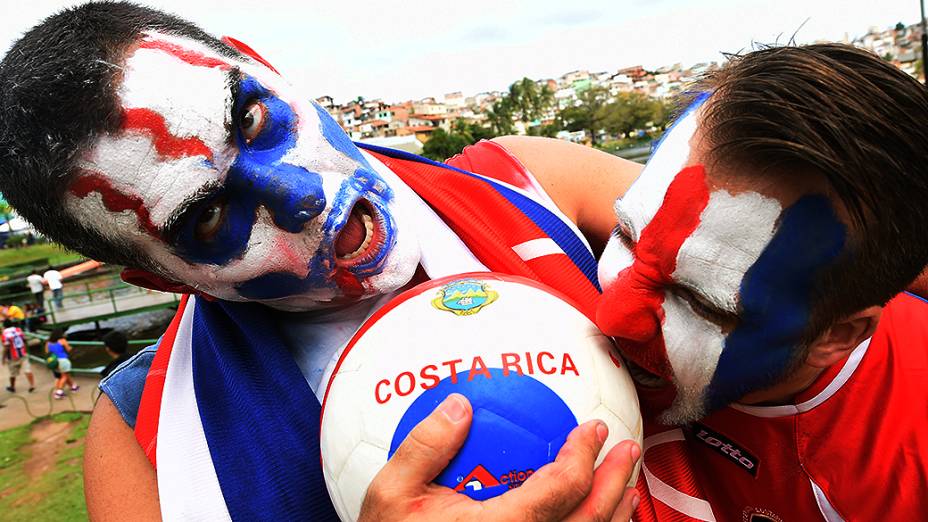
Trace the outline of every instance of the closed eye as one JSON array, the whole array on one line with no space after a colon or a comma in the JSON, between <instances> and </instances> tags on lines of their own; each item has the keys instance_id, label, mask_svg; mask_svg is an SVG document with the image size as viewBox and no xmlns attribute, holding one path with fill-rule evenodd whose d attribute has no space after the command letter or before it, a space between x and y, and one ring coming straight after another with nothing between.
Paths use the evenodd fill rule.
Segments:
<instances>
[{"instance_id":1,"label":"closed eye","mask_svg":"<svg viewBox=\"0 0 928 522\"><path fill-rule=\"evenodd\" d=\"M612 235L616 238L630 251L634 252L636 244L631 233L628 226L620 221L612 231Z\"/></svg>"},{"instance_id":2,"label":"closed eye","mask_svg":"<svg viewBox=\"0 0 928 522\"><path fill-rule=\"evenodd\" d=\"M738 326L740 319L736 314L723 310L709 302L702 296L687 288L676 284L671 291L685 301L696 314L718 325L725 334L733 330Z\"/></svg>"}]
</instances>

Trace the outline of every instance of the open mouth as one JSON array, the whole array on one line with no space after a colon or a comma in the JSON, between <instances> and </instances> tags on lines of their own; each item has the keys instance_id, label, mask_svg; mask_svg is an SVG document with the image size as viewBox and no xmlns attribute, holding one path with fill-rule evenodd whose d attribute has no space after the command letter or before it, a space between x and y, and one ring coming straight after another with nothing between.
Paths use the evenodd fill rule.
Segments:
<instances>
[{"instance_id":1,"label":"open mouth","mask_svg":"<svg viewBox=\"0 0 928 522\"><path fill-rule=\"evenodd\" d=\"M334 245L337 265L345 267L356 267L376 259L383 246L383 239L384 235L381 220L370 203L362 199L355 203L347 220L336 238Z\"/></svg>"}]
</instances>

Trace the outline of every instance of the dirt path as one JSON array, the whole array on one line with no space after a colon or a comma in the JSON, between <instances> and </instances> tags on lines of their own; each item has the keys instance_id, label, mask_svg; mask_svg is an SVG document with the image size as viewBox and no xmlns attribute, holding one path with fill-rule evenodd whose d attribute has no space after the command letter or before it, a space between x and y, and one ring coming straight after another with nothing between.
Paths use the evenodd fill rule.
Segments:
<instances>
[{"instance_id":1,"label":"dirt path","mask_svg":"<svg viewBox=\"0 0 928 522\"><path fill-rule=\"evenodd\" d=\"M3 389L9 384L6 366L0 368L0 404L6 406L0 410L0 430L7 429L29 423L37 416L48 415L68 410L91 411L98 391L96 387L99 381L98 376L74 376L75 381L82 388L76 393L67 392L68 396L65 400L54 400L50 397L54 387L54 378L49 370L37 363L31 363L36 380L36 390L32 393L28 393L28 382L23 374L16 381L17 393L12 394Z\"/></svg>"},{"instance_id":2,"label":"dirt path","mask_svg":"<svg viewBox=\"0 0 928 522\"><path fill-rule=\"evenodd\" d=\"M34 441L25 448L30 455L24 464L24 471L29 480L35 479L53 468L57 460L58 453L64 448L67 443L68 437L77 422L56 422L49 420L44 420L35 424L30 432Z\"/></svg>"}]
</instances>

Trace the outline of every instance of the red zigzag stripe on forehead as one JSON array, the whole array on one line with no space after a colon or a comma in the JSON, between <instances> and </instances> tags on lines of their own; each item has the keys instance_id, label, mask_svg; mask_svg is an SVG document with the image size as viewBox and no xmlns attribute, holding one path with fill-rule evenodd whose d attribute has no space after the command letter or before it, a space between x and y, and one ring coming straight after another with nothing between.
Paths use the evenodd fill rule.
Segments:
<instances>
[{"instance_id":1,"label":"red zigzag stripe on forehead","mask_svg":"<svg viewBox=\"0 0 928 522\"><path fill-rule=\"evenodd\" d=\"M191 65L195 66L213 68L218 68L222 70L229 70L232 66L227 62L215 57L208 56L198 51L182 47L176 44L160 40L155 40L147 39L140 42L139 48L159 50L169 54Z\"/></svg>"},{"instance_id":2,"label":"red zigzag stripe on forehead","mask_svg":"<svg viewBox=\"0 0 928 522\"><path fill-rule=\"evenodd\" d=\"M79 198L84 198L94 192L101 194L104 206L108 210L114 212L122 212L129 210L134 212L141 227L155 238L161 238L160 230L151 220L149 212L140 197L126 194L115 188L105 176L99 173L90 171L83 171L68 188L69 192Z\"/></svg>"},{"instance_id":3,"label":"red zigzag stripe on forehead","mask_svg":"<svg viewBox=\"0 0 928 522\"><path fill-rule=\"evenodd\" d=\"M151 136L156 150L161 157L172 159L193 156L203 156L209 161L213 161L213 153L199 138L194 136L183 138L177 137L169 132L164 117L160 114L152 110L143 108L124 109L124 119L122 128L128 131L139 130Z\"/></svg>"}]
</instances>

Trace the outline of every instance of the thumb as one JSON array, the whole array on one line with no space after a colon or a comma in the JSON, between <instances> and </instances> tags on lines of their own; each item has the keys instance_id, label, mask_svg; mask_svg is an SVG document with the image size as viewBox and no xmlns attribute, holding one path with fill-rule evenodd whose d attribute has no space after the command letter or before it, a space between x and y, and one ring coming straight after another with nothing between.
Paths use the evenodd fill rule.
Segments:
<instances>
[{"instance_id":1,"label":"thumb","mask_svg":"<svg viewBox=\"0 0 928 522\"><path fill-rule=\"evenodd\" d=\"M467 436L472 419L472 410L468 400L460 394L450 394L431 414L424 419L410 432L380 473L382 479L388 476L394 487L415 489L431 482L447 465L463 444Z\"/></svg>"}]
</instances>

